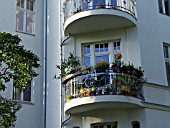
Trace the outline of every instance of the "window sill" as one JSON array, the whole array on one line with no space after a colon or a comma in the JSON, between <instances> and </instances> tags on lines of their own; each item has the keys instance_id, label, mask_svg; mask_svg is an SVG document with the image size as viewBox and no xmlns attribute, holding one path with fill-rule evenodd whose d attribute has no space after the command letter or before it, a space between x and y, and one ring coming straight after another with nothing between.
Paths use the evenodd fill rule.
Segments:
<instances>
[{"instance_id":1,"label":"window sill","mask_svg":"<svg viewBox=\"0 0 170 128\"><path fill-rule=\"evenodd\" d=\"M29 35L34 36L36 35L31 33L30 33L17 30L16 31L16 32Z\"/></svg>"},{"instance_id":2,"label":"window sill","mask_svg":"<svg viewBox=\"0 0 170 128\"><path fill-rule=\"evenodd\" d=\"M167 16L168 16L169 18L170 14L161 13L160 11L161 16L162 15Z\"/></svg>"},{"instance_id":3,"label":"window sill","mask_svg":"<svg viewBox=\"0 0 170 128\"><path fill-rule=\"evenodd\" d=\"M30 105L34 105L34 103L30 101L26 101L14 100L15 101L18 103Z\"/></svg>"}]
</instances>

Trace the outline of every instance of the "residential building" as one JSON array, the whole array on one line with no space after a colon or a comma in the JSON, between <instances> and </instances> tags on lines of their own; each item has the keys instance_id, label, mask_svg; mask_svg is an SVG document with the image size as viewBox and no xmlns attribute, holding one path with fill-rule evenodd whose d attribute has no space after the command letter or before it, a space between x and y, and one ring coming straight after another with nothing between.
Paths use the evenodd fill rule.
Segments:
<instances>
[{"instance_id":1,"label":"residential building","mask_svg":"<svg viewBox=\"0 0 170 128\"><path fill-rule=\"evenodd\" d=\"M72 128L157 128L161 127L166 128L170 127L170 70L170 36L167 34L170 33L170 0L62 0L43 0L7 0L1 1L0 8L0 31L19 35L25 48L29 49L36 53L40 59L41 68L38 70L39 76L33 79L25 92L21 93L17 92L11 85L14 83L11 81L6 91L0 93L6 97L11 98L23 104L23 108L18 113L18 117L15 128L60 128L58 127ZM81 66L91 66L90 71L80 70L67 75L61 79L52 79L55 74L59 77L60 71L55 67L60 64L61 60L67 59L71 53L78 58ZM121 62L121 67L126 64L130 66L141 67L144 71L142 79L136 76L134 72L130 73L128 72L124 73L118 69L112 69L115 55L120 53L122 55L118 61ZM94 67L101 59L109 63L109 68L99 73Z\"/></svg>"},{"instance_id":2,"label":"residential building","mask_svg":"<svg viewBox=\"0 0 170 128\"><path fill-rule=\"evenodd\" d=\"M48 1L36 0L1 0L0 9L0 32L9 32L13 34L17 34L22 40L21 44L23 44L27 50L32 50L40 59L41 68L36 71L39 75L32 80L30 85L24 93L15 92L15 89L13 89L13 82L11 81L7 87L6 91L0 93L5 97L12 98L22 104L23 106L17 114L17 119L15 128L42 128L45 126L49 128L56 127L60 127L60 80L54 80L53 77L58 71L56 68L56 64L60 62L60 53L59 46L60 40L59 17L59 1L53 0ZM47 70L45 72L45 65Z\"/></svg>"},{"instance_id":3,"label":"residential building","mask_svg":"<svg viewBox=\"0 0 170 128\"><path fill-rule=\"evenodd\" d=\"M170 101L168 98L170 94L169 82L170 78L170 65L169 61L170 47L170 38L168 34L170 31L170 18L169 14L170 10L170 0L151 0L147 1L139 0L91 0L77 1L65 0L63 4L64 18L64 26L63 30L65 35L70 35L68 41L63 45L64 57L67 58L72 51L80 60L81 65L93 66L102 59L108 62L111 68L115 53L122 53L122 61L127 64L130 62L136 67L141 67L144 71L144 78L148 79L143 83L134 84L132 78L130 83L120 70L116 72L111 69L107 70L103 73L95 73L91 70L90 73L76 73L66 77L63 82L63 86L66 90L65 93L66 99L69 96L76 97L65 101L65 111L67 121L65 125L66 128L146 128L156 128L160 127L169 128L170 126L169 120L170 114ZM132 87L138 87L142 86L142 89ZM124 93L125 90L131 93ZM137 94L134 96L134 89ZM99 93L101 89L103 93ZM71 81L64 81L68 79ZM108 94L108 87L110 92Z\"/></svg>"}]
</instances>

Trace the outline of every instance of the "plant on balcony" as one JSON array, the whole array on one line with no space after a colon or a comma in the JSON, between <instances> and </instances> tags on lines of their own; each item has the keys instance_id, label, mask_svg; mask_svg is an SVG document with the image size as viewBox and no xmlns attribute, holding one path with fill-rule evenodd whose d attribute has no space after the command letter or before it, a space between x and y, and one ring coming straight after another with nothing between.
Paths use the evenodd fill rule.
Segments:
<instances>
[{"instance_id":1,"label":"plant on balcony","mask_svg":"<svg viewBox=\"0 0 170 128\"><path fill-rule=\"evenodd\" d=\"M122 87L122 92L119 94L128 95L132 95L131 92L131 90L129 86L125 85L123 86Z\"/></svg>"},{"instance_id":2,"label":"plant on balcony","mask_svg":"<svg viewBox=\"0 0 170 128\"><path fill-rule=\"evenodd\" d=\"M80 88L80 93L83 97L91 95L90 94L90 90L87 88L82 88L81 90Z\"/></svg>"},{"instance_id":3,"label":"plant on balcony","mask_svg":"<svg viewBox=\"0 0 170 128\"><path fill-rule=\"evenodd\" d=\"M104 3L102 1L96 5L96 9L105 8Z\"/></svg>"},{"instance_id":4,"label":"plant on balcony","mask_svg":"<svg viewBox=\"0 0 170 128\"><path fill-rule=\"evenodd\" d=\"M76 9L73 13L74 14L75 14L82 11L81 6L78 6L80 7Z\"/></svg>"},{"instance_id":5,"label":"plant on balcony","mask_svg":"<svg viewBox=\"0 0 170 128\"><path fill-rule=\"evenodd\" d=\"M65 59L63 60L62 61L61 65L57 65L56 67L60 70L61 70L61 72L60 76L62 77L67 75L71 73L75 73L79 68L80 64L78 57L76 56L72 53L70 53L70 57L69 55L68 59L63 58Z\"/></svg>"},{"instance_id":6,"label":"plant on balcony","mask_svg":"<svg viewBox=\"0 0 170 128\"><path fill-rule=\"evenodd\" d=\"M134 76L138 77L136 78L141 78L143 76L144 70L143 71L141 67L138 67L134 69Z\"/></svg>"},{"instance_id":7,"label":"plant on balcony","mask_svg":"<svg viewBox=\"0 0 170 128\"><path fill-rule=\"evenodd\" d=\"M96 95L96 87L93 85L91 89L90 95Z\"/></svg>"},{"instance_id":8,"label":"plant on balcony","mask_svg":"<svg viewBox=\"0 0 170 128\"><path fill-rule=\"evenodd\" d=\"M105 72L109 67L109 63L104 60L100 60L98 63L97 61L95 65L96 71L97 72Z\"/></svg>"},{"instance_id":9,"label":"plant on balcony","mask_svg":"<svg viewBox=\"0 0 170 128\"><path fill-rule=\"evenodd\" d=\"M66 97L66 101L68 101L76 97L72 95L67 95Z\"/></svg>"},{"instance_id":10,"label":"plant on balcony","mask_svg":"<svg viewBox=\"0 0 170 128\"><path fill-rule=\"evenodd\" d=\"M119 72L120 68L123 63L121 60L122 59L122 55L121 52L116 52L114 55L114 61L112 63L112 68L114 72Z\"/></svg>"}]
</instances>

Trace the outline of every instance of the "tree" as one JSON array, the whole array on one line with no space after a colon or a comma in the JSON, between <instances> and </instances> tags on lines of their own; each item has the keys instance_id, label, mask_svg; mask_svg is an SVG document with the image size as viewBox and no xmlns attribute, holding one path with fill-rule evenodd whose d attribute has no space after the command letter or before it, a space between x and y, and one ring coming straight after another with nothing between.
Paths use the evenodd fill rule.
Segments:
<instances>
[{"instance_id":1,"label":"tree","mask_svg":"<svg viewBox=\"0 0 170 128\"><path fill-rule=\"evenodd\" d=\"M0 91L5 91L7 87L7 83L12 83L11 81L13 80L13 85L16 89L20 91L20 92L25 90L30 80L38 75L35 71L35 69L40 67L40 64L38 63L39 59L31 50L28 50L24 49L24 46L20 44L21 40L17 35L13 35L9 33L1 32L0 33ZM8 128L15 125L16 118L16 112L21 108L21 104L17 103L17 102L10 99L3 97L0 93L0 127Z\"/></svg>"}]
</instances>

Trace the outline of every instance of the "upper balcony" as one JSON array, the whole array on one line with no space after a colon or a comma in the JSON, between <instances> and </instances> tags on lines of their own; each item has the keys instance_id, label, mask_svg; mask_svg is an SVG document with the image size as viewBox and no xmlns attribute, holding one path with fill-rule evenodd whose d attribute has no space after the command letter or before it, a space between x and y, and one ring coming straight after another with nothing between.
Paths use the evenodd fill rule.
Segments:
<instances>
[{"instance_id":1,"label":"upper balcony","mask_svg":"<svg viewBox=\"0 0 170 128\"><path fill-rule=\"evenodd\" d=\"M137 22L136 7L134 0L66 0L64 3L63 7L64 15L64 33L66 34L71 33L72 35L82 33L98 31L114 29L117 29L127 27L131 27L136 26Z\"/></svg>"}]
</instances>

